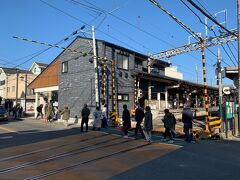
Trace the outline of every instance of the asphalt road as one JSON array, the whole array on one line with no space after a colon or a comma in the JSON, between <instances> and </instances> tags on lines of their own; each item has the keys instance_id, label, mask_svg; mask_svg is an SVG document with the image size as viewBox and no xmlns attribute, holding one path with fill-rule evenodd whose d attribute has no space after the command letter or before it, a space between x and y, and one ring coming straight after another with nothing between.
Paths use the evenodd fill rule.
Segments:
<instances>
[{"instance_id":1,"label":"asphalt road","mask_svg":"<svg viewBox=\"0 0 240 180\"><path fill-rule=\"evenodd\" d=\"M161 179L200 180L225 179L239 179L240 175L239 167L240 161L239 151L240 147L240 142L234 141L219 141L205 140L195 144L188 144L181 140L177 140L174 144L167 144L160 141L161 137L157 136L153 137L155 143L149 144L144 140L140 138L123 138L118 130L114 129L109 129L104 132L96 132L80 133L79 127L73 126L66 127L62 124L54 123L45 125L42 121L38 121L31 119L26 119L21 121L0 122L0 179L104 179Z\"/></svg>"}]
</instances>

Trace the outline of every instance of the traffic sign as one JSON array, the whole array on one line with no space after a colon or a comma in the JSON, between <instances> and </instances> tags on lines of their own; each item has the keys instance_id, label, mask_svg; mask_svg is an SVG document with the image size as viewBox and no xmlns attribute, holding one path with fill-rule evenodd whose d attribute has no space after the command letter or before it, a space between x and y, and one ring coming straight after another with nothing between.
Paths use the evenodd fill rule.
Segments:
<instances>
[{"instance_id":1,"label":"traffic sign","mask_svg":"<svg viewBox=\"0 0 240 180\"><path fill-rule=\"evenodd\" d=\"M223 93L227 95L229 95L231 93L230 88L231 87L223 87Z\"/></svg>"}]
</instances>

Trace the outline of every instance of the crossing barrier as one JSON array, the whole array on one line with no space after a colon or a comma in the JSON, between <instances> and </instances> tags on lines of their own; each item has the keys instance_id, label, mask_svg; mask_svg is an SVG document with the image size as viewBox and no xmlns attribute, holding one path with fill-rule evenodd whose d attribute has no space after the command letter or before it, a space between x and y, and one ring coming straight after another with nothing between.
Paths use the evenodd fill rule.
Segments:
<instances>
[{"instance_id":1,"label":"crossing barrier","mask_svg":"<svg viewBox=\"0 0 240 180\"><path fill-rule=\"evenodd\" d=\"M120 123L120 119L117 112L110 112L109 115L109 117L112 121L114 127L118 126Z\"/></svg>"}]
</instances>

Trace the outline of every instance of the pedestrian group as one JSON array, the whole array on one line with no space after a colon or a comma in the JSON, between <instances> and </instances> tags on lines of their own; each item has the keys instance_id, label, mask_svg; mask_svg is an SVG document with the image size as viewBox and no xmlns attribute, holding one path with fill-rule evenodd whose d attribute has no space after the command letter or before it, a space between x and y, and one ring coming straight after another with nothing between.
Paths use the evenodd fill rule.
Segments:
<instances>
[{"instance_id":1,"label":"pedestrian group","mask_svg":"<svg viewBox=\"0 0 240 180\"><path fill-rule=\"evenodd\" d=\"M150 106L146 106L145 110L139 105L138 104L135 113L136 126L134 132L136 138L139 131L142 138L145 138L150 144L152 141L153 119L153 115L152 115ZM70 117L70 110L67 105L61 110L54 109L51 103L47 103L44 107L44 116L43 113L43 104L40 104L37 108L37 113L36 120L39 117L44 118L45 123L51 122L51 119L58 118L60 114L68 127L68 121ZM169 143L173 143L176 136L176 132L175 128L176 124L176 119L174 115L168 109L164 109L164 116L162 120L164 124L165 131L163 134L163 141L167 141L167 137ZM102 127L103 128L108 128L107 114L107 110L105 104L102 109L102 110L97 106L93 113L93 125L92 130L100 131ZM184 125L183 130L185 134L185 141L189 142L193 142L192 136L190 132L192 128L193 114L190 109L190 105L186 104L183 110L182 115L182 121ZM124 134L124 138L128 138L129 131L131 128L131 116L126 104L123 105L122 120L122 124L121 129ZM85 132L88 132L88 125L90 113L90 109L88 108L87 104L83 104L85 105L81 111L82 122L81 120L81 127L80 129L82 133L84 130L84 124L85 126ZM74 119L79 119L76 115ZM142 128L142 122L144 122Z\"/></svg>"}]
</instances>

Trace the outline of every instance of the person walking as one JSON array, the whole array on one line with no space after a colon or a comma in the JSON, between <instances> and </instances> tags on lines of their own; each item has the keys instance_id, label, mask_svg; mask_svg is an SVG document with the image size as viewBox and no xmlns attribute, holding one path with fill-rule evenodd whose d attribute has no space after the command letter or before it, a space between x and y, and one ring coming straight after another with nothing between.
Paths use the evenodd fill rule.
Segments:
<instances>
[{"instance_id":1,"label":"person walking","mask_svg":"<svg viewBox=\"0 0 240 180\"><path fill-rule=\"evenodd\" d=\"M68 106L65 106L63 110L60 112L62 116L62 120L66 121L65 122L65 125L68 126L68 121L70 117L70 108L69 110Z\"/></svg>"},{"instance_id":2,"label":"person walking","mask_svg":"<svg viewBox=\"0 0 240 180\"><path fill-rule=\"evenodd\" d=\"M171 132L174 127L174 121L172 113L169 112L169 109L165 109L164 112L165 113L164 117L162 121L163 121L165 130L164 135L164 141L166 141L167 136L168 136L170 140L169 139L169 143L173 143L174 141L173 142L173 137Z\"/></svg>"},{"instance_id":3,"label":"person walking","mask_svg":"<svg viewBox=\"0 0 240 180\"><path fill-rule=\"evenodd\" d=\"M101 112L99 107L97 106L95 111L93 113L94 121L93 125L93 129L92 130L98 129L96 130L100 131L101 127L101 120L102 112Z\"/></svg>"},{"instance_id":4,"label":"person walking","mask_svg":"<svg viewBox=\"0 0 240 180\"><path fill-rule=\"evenodd\" d=\"M182 121L184 125L184 126L183 130L184 128L185 137L185 141L190 142L192 142L192 138L190 134L190 129L192 128L193 114L190 109L190 106L188 102L185 106L184 110L183 108L182 117Z\"/></svg>"},{"instance_id":5,"label":"person walking","mask_svg":"<svg viewBox=\"0 0 240 180\"><path fill-rule=\"evenodd\" d=\"M147 141L150 143L152 142L151 136L151 132L153 128L152 120L152 116L151 109L149 106L146 106L146 110L145 108L146 111L144 115L144 128L143 132Z\"/></svg>"},{"instance_id":6,"label":"person walking","mask_svg":"<svg viewBox=\"0 0 240 180\"><path fill-rule=\"evenodd\" d=\"M18 114L16 113L18 113L17 109L17 105L16 105L12 108L13 114L13 116L15 120L18 118Z\"/></svg>"},{"instance_id":7,"label":"person walking","mask_svg":"<svg viewBox=\"0 0 240 180\"><path fill-rule=\"evenodd\" d=\"M128 136L128 131L131 127L130 113L128 109L127 110L127 106L125 103L123 106L123 112L122 116L123 124L124 137L127 138Z\"/></svg>"},{"instance_id":8,"label":"person walking","mask_svg":"<svg viewBox=\"0 0 240 180\"><path fill-rule=\"evenodd\" d=\"M23 108L20 104L18 107L18 118L21 118L23 113Z\"/></svg>"},{"instance_id":9,"label":"person walking","mask_svg":"<svg viewBox=\"0 0 240 180\"><path fill-rule=\"evenodd\" d=\"M42 114L43 104L40 104L37 108L37 112L36 121L38 118L38 116L41 116L41 120L43 117L43 112Z\"/></svg>"},{"instance_id":10,"label":"person walking","mask_svg":"<svg viewBox=\"0 0 240 180\"><path fill-rule=\"evenodd\" d=\"M45 119L45 123L50 122L51 122L51 119L53 115L53 108L51 104L49 103L45 106L47 106L46 109Z\"/></svg>"},{"instance_id":11,"label":"person walking","mask_svg":"<svg viewBox=\"0 0 240 180\"><path fill-rule=\"evenodd\" d=\"M87 104L84 104L84 107L81 112L82 119L81 124L81 132L83 132L83 127L85 123L86 125L86 132L88 132L88 124L90 112L89 107L88 109Z\"/></svg>"},{"instance_id":12,"label":"person walking","mask_svg":"<svg viewBox=\"0 0 240 180\"><path fill-rule=\"evenodd\" d=\"M101 127L103 128L107 128L108 127L107 118L107 109L105 104L102 109L102 123Z\"/></svg>"},{"instance_id":13,"label":"person walking","mask_svg":"<svg viewBox=\"0 0 240 180\"><path fill-rule=\"evenodd\" d=\"M138 130L141 134L143 138L144 136L144 135L141 125L142 122L144 117L144 112L142 108L138 105L137 109L136 107L135 115L136 125L135 132L135 136L137 136L138 132Z\"/></svg>"}]
</instances>

